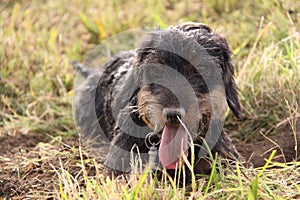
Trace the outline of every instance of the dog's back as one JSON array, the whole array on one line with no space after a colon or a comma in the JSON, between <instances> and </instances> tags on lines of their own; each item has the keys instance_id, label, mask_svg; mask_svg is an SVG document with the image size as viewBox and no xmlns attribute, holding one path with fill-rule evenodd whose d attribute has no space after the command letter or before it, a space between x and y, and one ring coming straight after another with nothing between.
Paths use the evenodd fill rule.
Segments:
<instances>
[{"instance_id":1,"label":"dog's back","mask_svg":"<svg viewBox=\"0 0 300 200\"><path fill-rule=\"evenodd\" d=\"M137 52L133 51L121 52L115 56L103 66L98 69L93 70L85 65L75 62L73 63L73 67L84 80L78 87L75 87L75 91L73 105L74 116L76 124L79 129L80 138L84 143L92 152L95 156L103 157L103 152L101 153L101 149L104 149L104 155L107 154L108 147L106 147L110 142L113 136L113 132L115 124L115 120L112 111L111 102L114 101L115 97L119 92L123 83L126 79L128 73L133 65L133 62Z\"/></svg>"}]
</instances>

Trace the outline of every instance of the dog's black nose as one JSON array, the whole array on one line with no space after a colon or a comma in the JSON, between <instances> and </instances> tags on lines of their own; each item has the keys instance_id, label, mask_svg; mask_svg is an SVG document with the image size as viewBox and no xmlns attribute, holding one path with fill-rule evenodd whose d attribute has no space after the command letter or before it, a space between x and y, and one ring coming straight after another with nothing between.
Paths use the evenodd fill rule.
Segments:
<instances>
[{"instance_id":1,"label":"dog's black nose","mask_svg":"<svg viewBox=\"0 0 300 200\"><path fill-rule=\"evenodd\" d=\"M179 123L178 116L181 120L185 115L185 110L182 108L164 108L163 113L164 117L167 119L167 123L169 123L174 125L178 125Z\"/></svg>"}]
</instances>

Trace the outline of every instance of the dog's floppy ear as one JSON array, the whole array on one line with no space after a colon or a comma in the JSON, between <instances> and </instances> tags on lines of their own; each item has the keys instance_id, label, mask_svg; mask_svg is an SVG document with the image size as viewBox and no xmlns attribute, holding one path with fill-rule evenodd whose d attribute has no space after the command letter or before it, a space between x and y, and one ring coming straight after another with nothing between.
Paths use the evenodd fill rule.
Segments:
<instances>
[{"instance_id":1,"label":"dog's floppy ear","mask_svg":"<svg viewBox=\"0 0 300 200\"><path fill-rule=\"evenodd\" d=\"M241 120L244 118L241 108L238 95L238 89L235 81L234 74L234 67L232 63L231 57L231 53L228 46L226 39L222 37L220 37L220 41L221 39L223 46L224 44L223 55L223 61L222 65L223 74L223 78L225 86L226 98L228 105L237 118Z\"/></svg>"},{"instance_id":2,"label":"dog's floppy ear","mask_svg":"<svg viewBox=\"0 0 300 200\"><path fill-rule=\"evenodd\" d=\"M238 94L238 89L235 82L233 74L229 74L230 77L225 78L225 89L227 102L230 108L237 118L241 120L244 118L243 113L242 113L240 104ZM230 62L225 64L229 65L231 68L232 66L232 65ZM225 77L229 75L227 74L225 74Z\"/></svg>"},{"instance_id":3,"label":"dog's floppy ear","mask_svg":"<svg viewBox=\"0 0 300 200\"><path fill-rule=\"evenodd\" d=\"M146 125L141 118L139 114L136 110L137 102L137 95L140 89L141 83L142 85L141 79L140 70L137 66L133 66L131 70L127 73L129 73L121 88L119 93L115 98L114 103L113 101L113 106L116 113L120 113L120 111L126 109L129 113L131 118L134 122L136 124L139 126L146 126Z\"/></svg>"},{"instance_id":4,"label":"dog's floppy ear","mask_svg":"<svg viewBox=\"0 0 300 200\"><path fill-rule=\"evenodd\" d=\"M131 118L137 126L146 126L146 125L137 111L136 112L137 106L137 95L139 91L142 84L142 72L143 70L141 66L147 58L148 55L152 52L153 48L153 38L152 34L148 34L144 39L140 45L140 47L136 50L135 61L132 63L131 70L127 72L128 74L125 81L124 81L119 93L115 98L113 104L117 114L121 111L127 108Z\"/></svg>"}]
</instances>

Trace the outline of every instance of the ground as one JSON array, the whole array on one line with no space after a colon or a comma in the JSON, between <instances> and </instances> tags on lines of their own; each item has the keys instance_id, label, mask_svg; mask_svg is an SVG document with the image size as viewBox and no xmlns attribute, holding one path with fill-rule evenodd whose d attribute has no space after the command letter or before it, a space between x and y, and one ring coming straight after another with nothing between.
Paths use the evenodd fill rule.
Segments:
<instances>
[{"instance_id":1,"label":"ground","mask_svg":"<svg viewBox=\"0 0 300 200\"><path fill-rule=\"evenodd\" d=\"M88 160L84 165L89 176L95 176L101 168L101 164L97 165L88 158L88 153L83 149L81 152L81 146L78 138L74 137L66 138L60 141L45 135L35 134L20 134L16 135L6 135L0 137L0 197L15 197L15 199L26 197L33 191L36 199L38 190L41 196L49 198L56 195L61 183L59 181L62 169L68 171L73 177L77 177L79 184L83 184L84 182L80 172L82 169L82 160ZM265 163L265 159L269 158L272 150L276 149L277 152L273 160L280 162L289 162L295 160L296 156L300 159L299 133L297 134L298 140L297 155L295 149L295 136L290 128L286 128L277 134L263 138L262 140L248 143L233 139L239 151L246 159L253 163L254 167L262 167Z\"/></svg>"},{"instance_id":2,"label":"ground","mask_svg":"<svg viewBox=\"0 0 300 200\"><path fill-rule=\"evenodd\" d=\"M41 137L40 134L22 134L14 136L5 136L0 138L0 146L1 144L0 157L1 158L0 165L0 196L3 197L8 196L13 197L31 194L33 190L35 194L39 191L43 196L45 195L50 198L54 191L59 189L59 175L56 170L60 171L63 162L63 167L68 170L69 173L76 175L81 170L81 166L77 164L80 162L79 141L77 137L66 139L62 141L51 141L52 139L47 136ZM90 173L95 173L95 169L89 169L89 165L85 165ZM79 183L80 181L80 177L78 177Z\"/></svg>"},{"instance_id":3,"label":"ground","mask_svg":"<svg viewBox=\"0 0 300 200\"><path fill-rule=\"evenodd\" d=\"M158 1L138 0L113 0L107 1L83 0L31 0L0 0L0 178L0 199L80 199L188 199L300 199L300 162L289 162L300 155L295 153L295 138L299 138L300 120L300 1L290 0L276 0L272 1L252 0L239 1L235 0L217 0L211 1L189 0L162 0ZM240 99L245 120L240 122L229 113L226 119L225 129L231 137L242 155L253 163L256 168L235 167L235 172L227 168L215 170L210 177L197 181L189 197L186 197L186 190L169 184L153 187L153 182L148 182L141 178L131 179L127 182L118 184L104 178L102 174L103 165L92 157L78 139L72 115L72 99L76 74L70 65L73 60L84 62L90 51L127 31L138 28L165 27L189 21L202 22L211 26L213 30L226 37L231 48L235 68L237 84L240 90ZM113 39L116 48L102 48L106 54L116 53L117 49L123 50L123 43ZM263 163L277 147L277 153L272 159L282 163ZM126 43L138 42L125 37Z\"/></svg>"}]
</instances>

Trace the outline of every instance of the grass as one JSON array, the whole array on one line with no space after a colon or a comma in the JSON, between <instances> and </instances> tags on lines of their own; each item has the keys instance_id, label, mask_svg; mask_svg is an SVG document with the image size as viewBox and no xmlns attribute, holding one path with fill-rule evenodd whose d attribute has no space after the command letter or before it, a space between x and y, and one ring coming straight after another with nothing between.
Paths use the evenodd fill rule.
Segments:
<instances>
[{"instance_id":1,"label":"grass","mask_svg":"<svg viewBox=\"0 0 300 200\"><path fill-rule=\"evenodd\" d=\"M174 0L164 0L156 2L142 0L134 1L113 0L109 1L76 0L68 1L54 1L44 0L40 1L4 0L0 5L0 136L14 136L20 134L48 135L55 141L77 135L72 116L72 103L73 85L75 74L69 63L73 60L83 61L87 52L108 38L129 29L158 26L163 27L187 21L200 21L208 24L218 32L225 34L233 51L238 83L241 93L241 101L246 120L241 122L236 120L229 112L225 126L234 137L249 142L262 138L260 132L266 135L274 135L289 127L296 133L296 121L300 114L299 108L300 96L300 40L299 29L300 1L283 1L276 0L268 1L256 0L252 1L222 0L208 1ZM92 159L84 156L77 158L61 153L57 150L54 155L64 158L59 165L53 165L51 173L56 174L58 178L53 185L56 189L52 195L57 198L66 199L153 199L217 199L288 199L299 198L300 193L299 180L299 162L282 164L271 162L261 169L247 169L238 165L235 171L222 168L209 179L202 179L193 185L194 190L187 197L185 189L179 188L175 185L156 182L147 178L147 174L129 177L129 184L121 180L114 181L104 178L101 174L102 166ZM79 171L74 173L65 168L74 159ZM70 148L68 150L73 156L85 154L84 150ZM97 170L93 177L88 174L87 165ZM27 160L23 167L31 166L37 160ZM32 194L44 195L38 190L32 190ZM17 167L15 163L6 169Z\"/></svg>"},{"instance_id":2,"label":"grass","mask_svg":"<svg viewBox=\"0 0 300 200\"><path fill-rule=\"evenodd\" d=\"M147 170L141 174L132 174L128 176L127 180L121 179L113 181L107 179L100 173L93 177L88 177L84 167L85 164L82 163L82 172L84 179L85 187L80 186L77 178L70 175L63 167L55 172L60 175L60 187L58 193L62 199L115 199L119 198L126 199L254 199L294 199L299 198L299 178L294 177L299 175L299 171L300 163L288 163L284 164L271 162L272 157L276 153L274 152L263 167L255 169L249 169L237 164L235 170L231 170L223 167L217 160L214 160L213 169L209 181L201 179L188 187L178 187L175 181L164 175L163 180L154 180ZM97 165L96 161L94 164Z\"/></svg>"}]
</instances>

